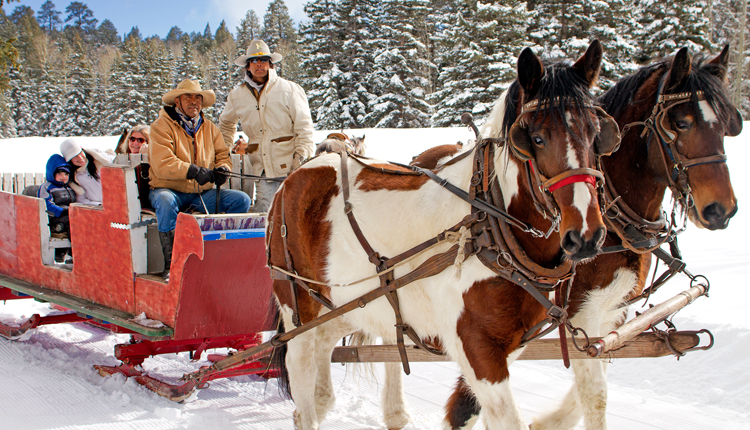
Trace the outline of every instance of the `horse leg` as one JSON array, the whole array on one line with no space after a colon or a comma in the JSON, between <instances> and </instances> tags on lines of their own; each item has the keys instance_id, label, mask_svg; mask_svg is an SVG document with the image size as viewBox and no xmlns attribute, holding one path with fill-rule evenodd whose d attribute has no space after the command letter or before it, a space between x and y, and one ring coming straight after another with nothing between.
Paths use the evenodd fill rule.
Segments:
<instances>
[{"instance_id":1,"label":"horse leg","mask_svg":"<svg viewBox=\"0 0 750 430\"><path fill-rule=\"evenodd\" d=\"M574 372L574 383L561 404L557 409L535 420L532 426L533 430L560 429L572 429L583 415L586 430L607 430L606 417L607 396L606 363L601 360L591 360L572 360L571 364ZM613 280L606 288L589 291L586 299L578 312L571 320L574 326L583 328L590 337L600 336L613 330L625 320L626 308L619 307L630 291L636 287L638 279L633 270L621 269L616 272Z\"/></svg>"},{"instance_id":2,"label":"horse leg","mask_svg":"<svg viewBox=\"0 0 750 430\"><path fill-rule=\"evenodd\" d=\"M408 410L404 396L402 366L400 362L388 362L383 364L385 365L385 381L383 389L381 402L382 406L384 423L389 430L396 430L402 428L411 422L411 417Z\"/></svg>"},{"instance_id":3,"label":"horse leg","mask_svg":"<svg viewBox=\"0 0 750 430\"><path fill-rule=\"evenodd\" d=\"M298 430L319 430L319 425L315 405L315 385L318 362L315 348L317 329L313 329L299 335L287 343L287 353L285 362L289 376L289 387L295 404L294 421L294 428ZM285 327L294 327L291 312L288 308L282 308L281 313ZM330 354L324 361L330 363Z\"/></svg>"},{"instance_id":4,"label":"horse leg","mask_svg":"<svg viewBox=\"0 0 750 430\"><path fill-rule=\"evenodd\" d=\"M335 393L332 385L331 370L331 364L330 360L316 360L317 374L315 388L315 402L316 414L319 422L323 421L326 415L333 407L335 403ZM331 357L334 348L338 340L352 332L354 328L343 322L340 318L329 322L317 328L317 335L315 345L315 355L318 357Z\"/></svg>"}]
</instances>

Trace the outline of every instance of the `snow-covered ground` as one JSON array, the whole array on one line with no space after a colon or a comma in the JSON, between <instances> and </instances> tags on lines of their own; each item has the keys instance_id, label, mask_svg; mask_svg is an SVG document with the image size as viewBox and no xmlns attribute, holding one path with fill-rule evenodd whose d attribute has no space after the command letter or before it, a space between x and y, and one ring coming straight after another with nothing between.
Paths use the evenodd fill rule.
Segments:
<instances>
[{"instance_id":1,"label":"snow-covered ground","mask_svg":"<svg viewBox=\"0 0 750 430\"><path fill-rule=\"evenodd\" d=\"M744 299L750 284L746 275L750 268L749 234L744 229L750 219L750 213L742 204L750 200L750 170L744 165L750 154L750 122L745 123L745 134L725 141L733 183L741 208L725 231L707 232L691 225L679 240L691 273L706 275L711 282L710 298L701 298L673 318L679 330L711 329L715 337L715 346L707 352L692 352L678 361L672 357L617 360L610 365L608 417L610 429L750 429L750 324ZM173 403L120 376L101 378L91 367L95 364L118 364L113 355L114 344L127 342L128 336L114 334L82 323L40 327L20 341L0 340L0 429L292 429L293 402L280 399L276 382L244 377L217 380L182 404ZM379 413L379 382L338 364L332 365L337 397L337 405L320 428L328 430L384 429ZM414 420L406 429L440 429L443 405L459 372L453 363L412 363L412 374L405 377L406 395ZM528 423L534 415L555 405L570 386L571 374L559 361L540 362L516 362L511 369L511 380L517 401ZM373 129L359 130L352 134L365 134L369 155L403 163L428 147L473 137L465 128L448 129L394 130ZM62 138L25 138L0 141L0 172L42 172L48 155L58 151ZM173 380L207 362L191 363L186 353L149 359L144 367L154 375ZM36 312L51 312L46 304L22 300L0 305L0 321L16 322ZM673 280L652 299L652 304L666 299L689 287L686 277ZM85 138L85 145L103 149L114 148L117 137ZM316 142L324 139L326 132L316 132Z\"/></svg>"}]
</instances>

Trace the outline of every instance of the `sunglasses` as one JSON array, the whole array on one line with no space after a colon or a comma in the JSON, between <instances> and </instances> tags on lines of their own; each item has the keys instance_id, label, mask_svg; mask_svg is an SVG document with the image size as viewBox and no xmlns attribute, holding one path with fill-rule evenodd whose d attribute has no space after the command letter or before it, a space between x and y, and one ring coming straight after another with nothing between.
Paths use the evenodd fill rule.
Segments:
<instances>
[{"instance_id":1,"label":"sunglasses","mask_svg":"<svg viewBox=\"0 0 750 430\"><path fill-rule=\"evenodd\" d=\"M248 62L251 63L255 63L259 62L264 63L268 63L270 62L270 58L266 57L254 57L256 58L252 58L248 59Z\"/></svg>"},{"instance_id":2,"label":"sunglasses","mask_svg":"<svg viewBox=\"0 0 750 430\"><path fill-rule=\"evenodd\" d=\"M129 137L129 141L132 142L136 142L142 144L147 142L146 139L143 138Z\"/></svg>"}]
</instances>

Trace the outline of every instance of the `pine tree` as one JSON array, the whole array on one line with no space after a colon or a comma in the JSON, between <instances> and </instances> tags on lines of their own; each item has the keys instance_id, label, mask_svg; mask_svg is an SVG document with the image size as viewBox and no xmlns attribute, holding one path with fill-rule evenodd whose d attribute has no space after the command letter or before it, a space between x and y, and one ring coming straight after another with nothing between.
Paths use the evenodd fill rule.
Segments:
<instances>
[{"instance_id":1,"label":"pine tree","mask_svg":"<svg viewBox=\"0 0 750 430\"><path fill-rule=\"evenodd\" d=\"M429 2L421 0L390 0L385 2L384 13L380 21L383 35L377 44L382 47L375 58L374 70L368 75L368 85L372 92L379 95L369 106L370 113L365 117L365 123L378 127L399 127L416 128L430 126L430 105L425 101L426 89L430 87L429 76L435 67L427 57L427 48L420 39L416 23L424 23L429 13Z\"/></svg>"},{"instance_id":2,"label":"pine tree","mask_svg":"<svg viewBox=\"0 0 750 430\"><path fill-rule=\"evenodd\" d=\"M175 67L173 76L174 78L173 82L175 86L184 79L198 80L202 80L200 69L194 60L192 49L192 45L187 35L184 35L182 39L182 53L179 59L175 63Z\"/></svg>"},{"instance_id":3,"label":"pine tree","mask_svg":"<svg viewBox=\"0 0 750 430\"><path fill-rule=\"evenodd\" d=\"M61 12L57 11L55 4L51 0L47 0L41 5L39 10L37 13L37 20L47 33L53 33L58 29L62 22L60 18Z\"/></svg>"},{"instance_id":4,"label":"pine tree","mask_svg":"<svg viewBox=\"0 0 750 430\"><path fill-rule=\"evenodd\" d=\"M337 66L343 40L342 34L343 30L335 13L335 2L331 0L318 0L307 3L305 10L309 20L300 24L298 49L302 60L300 68L303 73L298 83L306 90L313 118L319 127L326 129L338 129L342 128L337 115L332 115L328 119L328 112L339 99L338 86L337 81L341 73Z\"/></svg>"},{"instance_id":5,"label":"pine tree","mask_svg":"<svg viewBox=\"0 0 750 430\"><path fill-rule=\"evenodd\" d=\"M593 4L595 22L589 31L591 41L596 38L606 47L599 82L600 91L605 91L612 87L619 79L636 71L639 65L633 60L638 52L637 42L633 36L639 32L639 26L632 14L632 2L625 0L606 0L605 2ZM568 54L573 58L582 53L585 47L581 47L581 52Z\"/></svg>"},{"instance_id":6,"label":"pine tree","mask_svg":"<svg viewBox=\"0 0 750 430\"><path fill-rule=\"evenodd\" d=\"M120 43L120 39L116 28L112 22L108 19L104 19L98 28L96 32L96 43L99 45L110 45L114 46Z\"/></svg>"},{"instance_id":7,"label":"pine tree","mask_svg":"<svg viewBox=\"0 0 750 430\"><path fill-rule=\"evenodd\" d=\"M252 40L260 38L261 32L261 27L259 23L259 19L253 9L247 11L245 16L239 23L238 27L236 27L237 33L236 41L238 50L244 52Z\"/></svg>"},{"instance_id":8,"label":"pine tree","mask_svg":"<svg viewBox=\"0 0 750 430\"><path fill-rule=\"evenodd\" d=\"M688 47L692 53L712 49L709 39L708 24L709 19L704 13L706 9L706 0L687 0L675 3L652 0L640 0L637 7L637 11L642 30L638 37L639 45L641 49L638 59L641 62L646 62L650 59L673 55L679 48Z\"/></svg>"},{"instance_id":9,"label":"pine tree","mask_svg":"<svg viewBox=\"0 0 750 430\"><path fill-rule=\"evenodd\" d=\"M91 124L91 120L93 115L89 105L91 98L91 88L93 81L90 66L81 53L83 50L80 44L75 47L68 61L68 68L70 71L67 77L67 90L64 96L64 117L59 126L58 133L70 136L82 136L91 134L92 129Z\"/></svg>"},{"instance_id":10,"label":"pine tree","mask_svg":"<svg viewBox=\"0 0 750 430\"><path fill-rule=\"evenodd\" d=\"M215 44L212 32L209 24L207 24L201 37L200 37L195 45L198 52L203 55L206 55L210 52L215 48Z\"/></svg>"},{"instance_id":11,"label":"pine tree","mask_svg":"<svg viewBox=\"0 0 750 430\"><path fill-rule=\"evenodd\" d=\"M439 36L443 46L439 61L442 67L439 79L439 89L431 95L435 105L433 118L433 126L446 126L460 124L460 116L466 112L472 112L478 125L489 114L497 98L516 78L517 56L528 43L525 24L530 18L530 13L526 10L525 3L514 1L507 5L474 3L467 0L460 8L454 16L456 20L454 25L445 29Z\"/></svg>"},{"instance_id":12,"label":"pine tree","mask_svg":"<svg viewBox=\"0 0 750 430\"><path fill-rule=\"evenodd\" d=\"M283 63L280 64L280 70L276 70L286 78L294 81L298 81L300 76L299 65L299 58L297 52L297 33L287 7L283 0L272 0L269 4L264 19L264 26L261 32L261 37L267 44L272 52L279 52L283 57Z\"/></svg>"},{"instance_id":13,"label":"pine tree","mask_svg":"<svg viewBox=\"0 0 750 430\"><path fill-rule=\"evenodd\" d=\"M217 46L220 46L229 40L233 41L233 37L227 26L225 21L222 20L215 34L214 39Z\"/></svg>"}]
</instances>

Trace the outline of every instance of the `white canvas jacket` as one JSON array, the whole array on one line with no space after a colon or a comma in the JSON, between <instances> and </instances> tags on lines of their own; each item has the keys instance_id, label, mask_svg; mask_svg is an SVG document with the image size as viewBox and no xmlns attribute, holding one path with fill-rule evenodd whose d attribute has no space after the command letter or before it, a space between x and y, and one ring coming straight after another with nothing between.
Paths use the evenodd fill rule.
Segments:
<instances>
[{"instance_id":1,"label":"white canvas jacket","mask_svg":"<svg viewBox=\"0 0 750 430\"><path fill-rule=\"evenodd\" d=\"M258 99L246 83L232 90L228 97L227 103L219 119L219 127L225 142L230 147L233 142L238 121L242 124L242 130L248 137L248 144L259 143L260 159L263 166L253 166L254 173L258 174L262 169L267 177L285 176L291 171L294 154L300 154L304 159L314 155L315 146L313 142L313 125L306 95L302 87L295 83L279 77L274 69L270 69L268 79Z\"/></svg>"}]
</instances>

